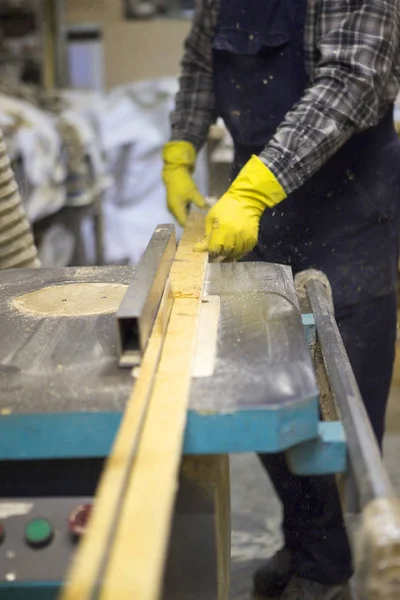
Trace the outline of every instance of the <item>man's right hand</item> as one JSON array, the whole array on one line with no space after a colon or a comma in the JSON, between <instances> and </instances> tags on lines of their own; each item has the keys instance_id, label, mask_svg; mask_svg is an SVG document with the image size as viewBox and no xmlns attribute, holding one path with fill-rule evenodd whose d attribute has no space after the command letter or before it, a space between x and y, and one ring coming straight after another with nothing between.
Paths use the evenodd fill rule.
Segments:
<instances>
[{"instance_id":1,"label":"man's right hand","mask_svg":"<svg viewBox=\"0 0 400 600\"><path fill-rule=\"evenodd\" d=\"M192 177L196 159L196 151L194 147L191 143L183 141L174 141L167 143L164 147L163 154L164 166L162 174L167 193L167 204L169 210L181 226L185 225L187 218L189 204L193 203L200 208L206 208L207 205L205 200L198 190L196 185Z\"/></svg>"}]
</instances>

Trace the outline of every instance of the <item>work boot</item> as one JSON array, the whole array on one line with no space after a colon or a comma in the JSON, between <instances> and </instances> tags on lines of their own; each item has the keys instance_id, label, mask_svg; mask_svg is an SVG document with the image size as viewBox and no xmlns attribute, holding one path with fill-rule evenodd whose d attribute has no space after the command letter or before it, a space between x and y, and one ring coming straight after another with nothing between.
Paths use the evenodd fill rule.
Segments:
<instances>
[{"instance_id":1,"label":"work boot","mask_svg":"<svg viewBox=\"0 0 400 600\"><path fill-rule=\"evenodd\" d=\"M348 600L347 589L347 585L326 585L298 577L293 577L288 584L280 598L282 600Z\"/></svg>"},{"instance_id":2,"label":"work boot","mask_svg":"<svg viewBox=\"0 0 400 600\"><path fill-rule=\"evenodd\" d=\"M274 555L260 568L256 572L254 576L254 596L264 598L279 598L294 574L292 557L291 553L287 548L283 548Z\"/></svg>"}]
</instances>

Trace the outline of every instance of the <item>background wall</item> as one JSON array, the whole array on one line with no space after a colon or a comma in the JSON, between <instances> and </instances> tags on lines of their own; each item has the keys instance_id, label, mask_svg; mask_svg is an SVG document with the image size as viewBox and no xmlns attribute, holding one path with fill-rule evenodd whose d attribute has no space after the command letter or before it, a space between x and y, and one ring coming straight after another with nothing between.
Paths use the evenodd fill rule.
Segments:
<instances>
[{"instance_id":1,"label":"background wall","mask_svg":"<svg viewBox=\"0 0 400 600\"><path fill-rule=\"evenodd\" d=\"M87 23L98 24L102 26L103 32L106 78L106 85L108 89L115 86L141 79L147 79L164 76L174 76L178 74L180 69L179 64L182 56L184 40L189 32L190 22L185 20L158 19L146 21L128 21L124 19L123 12L122 0L66 0L65 5L65 19L68 24Z\"/></svg>"}]
</instances>

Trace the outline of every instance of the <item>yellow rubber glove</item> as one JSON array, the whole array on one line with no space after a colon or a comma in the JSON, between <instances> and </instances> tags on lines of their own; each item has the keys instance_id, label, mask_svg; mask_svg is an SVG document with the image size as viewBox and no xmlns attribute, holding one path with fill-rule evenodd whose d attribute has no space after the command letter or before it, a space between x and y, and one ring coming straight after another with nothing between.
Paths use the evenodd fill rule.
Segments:
<instances>
[{"instance_id":1,"label":"yellow rubber glove","mask_svg":"<svg viewBox=\"0 0 400 600\"><path fill-rule=\"evenodd\" d=\"M175 141L167 143L164 147L163 154L164 166L162 174L163 179L167 192L167 205L169 210L181 226L185 225L188 213L188 208L191 202L200 208L206 208L207 204L197 188L192 177L196 159L196 151L194 147L191 143L183 141Z\"/></svg>"},{"instance_id":2,"label":"yellow rubber glove","mask_svg":"<svg viewBox=\"0 0 400 600\"><path fill-rule=\"evenodd\" d=\"M272 208L286 198L286 193L276 178L258 157L253 155L241 171L228 190L209 212L206 221L206 237L196 245L195 251L208 251L212 257L222 256L234 260L238 260L250 252L257 244L260 219L266 208Z\"/></svg>"}]
</instances>

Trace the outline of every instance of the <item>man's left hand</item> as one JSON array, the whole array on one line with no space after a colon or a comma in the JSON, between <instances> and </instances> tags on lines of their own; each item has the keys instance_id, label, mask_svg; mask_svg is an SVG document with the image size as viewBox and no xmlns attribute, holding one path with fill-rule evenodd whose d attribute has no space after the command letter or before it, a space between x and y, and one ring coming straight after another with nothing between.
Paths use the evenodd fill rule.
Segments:
<instances>
[{"instance_id":1,"label":"man's left hand","mask_svg":"<svg viewBox=\"0 0 400 600\"><path fill-rule=\"evenodd\" d=\"M220 256L233 260L238 260L250 252L257 245L259 224L262 215L266 208L271 208L286 198L285 192L275 177L271 172L257 156L253 156L243 168L226 193L209 212L206 219L206 234L203 240L196 245L195 251L208 251L211 256L215 257Z\"/></svg>"}]
</instances>

